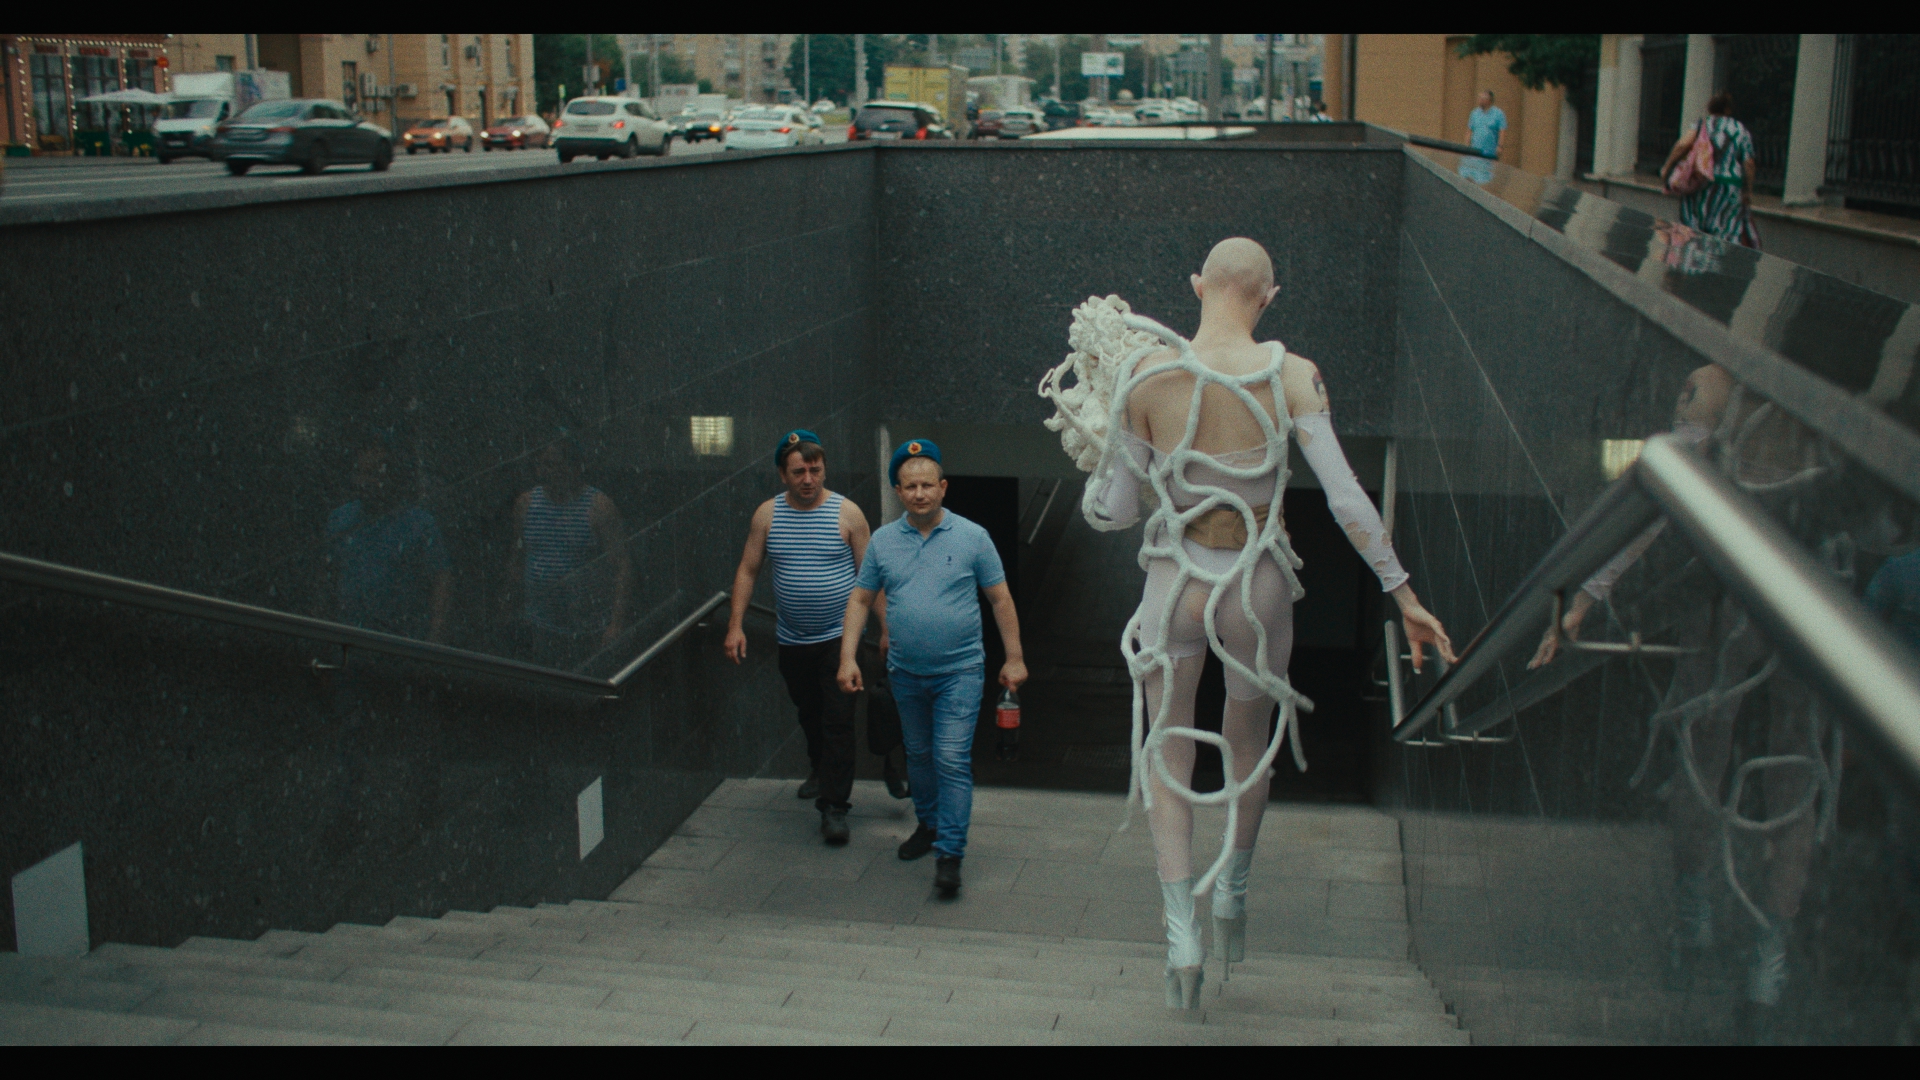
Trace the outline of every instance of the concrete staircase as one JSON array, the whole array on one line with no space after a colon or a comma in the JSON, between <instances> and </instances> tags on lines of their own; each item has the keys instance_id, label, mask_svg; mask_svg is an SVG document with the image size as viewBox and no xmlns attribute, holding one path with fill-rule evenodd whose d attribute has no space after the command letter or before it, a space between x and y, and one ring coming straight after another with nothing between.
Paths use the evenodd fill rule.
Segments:
<instances>
[{"instance_id":1,"label":"concrete staircase","mask_svg":"<svg viewBox=\"0 0 1920 1080\"><path fill-rule=\"evenodd\" d=\"M1117 802L1101 797L983 791L975 803L985 816L1045 813L1050 825L1023 839L1006 827L977 826L977 842L1012 854L971 856L980 869L957 902L927 897L931 866L891 858L905 808L863 790L855 803L870 808L850 849L713 837L722 827L753 835L802 835L813 815L776 781L730 781L613 900L394 919L385 926L340 924L324 933L273 931L252 942L196 937L173 949L107 943L83 958L27 958L0 952L0 1043L383 1043L536 1044L548 1043L1285 1044L1464 1044L1469 1041L1426 978L1404 956L1404 927L1379 910L1368 935L1313 911L1356 897L1317 877L1295 877L1260 894L1292 914L1250 907L1250 957L1222 981L1219 961L1209 964L1203 1009L1179 1013L1164 1008L1164 949L1139 913L1114 914L1072 893L1152 884L1140 862L1145 836L1111 836ZM1289 835L1298 872L1376 874L1384 827L1372 819L1275 809L1273 873L1281 871ZM756 898L724 859L745 849L763 867L848 875L807 903L871 904L892 880L901 899L885 921L777 909L802 902L768 884ZM972 916L1006 925L1021 911L1076 920L1065 934L938 924ZM1364 863L1327 838L1343 835L1371 845ZM695 852L712 871L682 870Z\"/></svg>"}]
</instances>

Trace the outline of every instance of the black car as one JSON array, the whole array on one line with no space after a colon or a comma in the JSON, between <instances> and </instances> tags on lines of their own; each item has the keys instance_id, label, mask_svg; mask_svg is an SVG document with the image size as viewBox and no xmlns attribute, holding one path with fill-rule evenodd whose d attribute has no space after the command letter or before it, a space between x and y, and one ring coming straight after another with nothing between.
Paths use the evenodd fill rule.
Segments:
<instances>
[{"instance_id":1,"label":"black car","mask_svg":"<svg viewBox=\"0 0 1920 1080\"><path fill-rule=\"evenodd\" d=\"M385 171L393 159L393 145L389 131L363 120L336 101L318 99L286 99L258 102L239 116L218 126L207 150L212 160L225 162L229 171L237 176L260 164L297 164L309 175L321 173L331 164L367 163L373 171Z\"/></svg>"},{"instance_id":2,"label":"black car","mask_svg":"<svg viewBox=\"0 0 1920 1080\"><path fill-rule=\"evenodd\" d=\"M933 107L922 103L886 101L863 105L853 119L848 131L848 141L883 140L913 140L918 141L952 139L954 135Z\"/></svg>"},{"instance_id":3,"label":"black car","mask_svg":"<svg viewBox=\"0 0 1920 1080\"><path fill-rule=\"evenodd\" d=\"M725 114L714 112L678 118L671 135L689 143L693 143L709 139L723 142L727 121Z\"/></svg>"},{"instance_id":4,"label":"black car","mask_svg":"<svg viewBox=\"0 0 1920 1080\"><path fill-rule=\"evenodd\" d=\"M1045 118L1046 129L1050 131L1080 126L1084 117L1080 103L1068 103L1050 99L1043 102L1041 107Z\"/></svg>"}]
</instances>

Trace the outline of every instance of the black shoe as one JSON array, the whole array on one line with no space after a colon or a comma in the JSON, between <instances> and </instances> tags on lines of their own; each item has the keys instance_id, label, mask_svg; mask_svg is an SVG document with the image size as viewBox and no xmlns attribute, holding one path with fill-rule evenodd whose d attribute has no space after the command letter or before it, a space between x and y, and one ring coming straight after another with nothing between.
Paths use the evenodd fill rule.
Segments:
<instances>
[{"instance_id":1,"label":"black shoe","mask_svg":"<svg viewBox=\"0 0 1920 1080\"><path fill-rule=\"evenodd\" d=\"M898 800L906 800L911 796L903 747L896 747L885 756L883 768L884 783L890 796Z\"/></svg>"},{"instance_id":2,"label":"black shoe","mask_svg":"<svg viewBox=\"0 0 1920 1080\"><path fill-rule=\"evenodd\" d=\"M937 858L934 882L935 889L945 898L951 898L960 890L962 882L960 870L962 860L958 857L941 855Z\"/></svg>"},{"instance_id":3,"label":"black shoe","mask_svg":"<svg viewBox=\"0 0 1920 1080\"><path fill-rule=\"evenodd\" d=\"M840 808L829 808L821 812L821 820L820 831L827 845L838 846L845 845L850 840L850 830L846 820L848 811Z\"/></svg>"},{"instance_id":4,"label":"black shoe","mask_svg":"<svg viewBox=\"0 0 1920 1080\"><path fill-rule=\"evenodd\" d=\"M812 800L818 798L821 786L817 771L810 771L808 778L801 784L797 792L797 798L804 800Z\"/></svg>"},{"instance_id":5,"label":"black shoe","mask_svg":"<svg viewBox=\"0 0 1920 1080\"><path fill-rule=\"evenodd\" d=\"M913 834L899 846L898 855L901 860L908 861L917 859L929 853L936 838L936 831L922 824L917 826Z\"/></svg>"}]
</instances>

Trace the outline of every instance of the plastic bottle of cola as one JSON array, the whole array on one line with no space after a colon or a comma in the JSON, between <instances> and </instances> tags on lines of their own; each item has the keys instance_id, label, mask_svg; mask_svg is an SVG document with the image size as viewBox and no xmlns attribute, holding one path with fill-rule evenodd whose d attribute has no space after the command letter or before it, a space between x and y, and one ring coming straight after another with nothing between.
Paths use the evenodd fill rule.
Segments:
<instances>
[{"instance_id":1,"label":"plastic bottle of cola","mask_svg":"<svg viewBox=\"0 0 1920 1080\"><path fill-rule=\"evenodd\" d=\"M996 727L1005 730L1017 730L1021 725L1021 704L1017 694L1012 688L1005 688L998 701L996 711Z\"/></svg>"}]
</instances>

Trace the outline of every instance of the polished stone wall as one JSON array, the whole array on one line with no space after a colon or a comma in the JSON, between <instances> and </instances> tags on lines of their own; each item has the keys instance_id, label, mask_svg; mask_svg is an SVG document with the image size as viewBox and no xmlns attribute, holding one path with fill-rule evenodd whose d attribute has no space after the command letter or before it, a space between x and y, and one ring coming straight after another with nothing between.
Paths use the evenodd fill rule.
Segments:
<instances>
[{"instance_id":1,"label":"polished stone wall","mask_svg":"<svg viewBox=\"0 0 1920 1080\"><path fill-rule=\"evenodd\" d=\"M1052 412L1034 391L1043 372L1065 357L1072 308L1093 295L1119 294L1137 311L1188 335L1197 324L1199 306L1188 281L1217 240L1242 234L1261 242L1274 257L1280 293L1258 331L1321 364L1345 434L1384 435L1391 410L1393 287L1401 176L1397 146L1372 144L1282 148L1258 144L1114 149L1034 143L997 147L885 152L879 156L877 342L889 416L982 424L1036 424Z\"/></svg>"},{"instance_id":2,"label":"polished stone wall","mask_svg":"<svg viewBox=\"0 0 1920 1080\"><path fill-rule=\"evenodd\" d=\"M0 398L0 550L604 676L729 582L751 509L777 489L770 458L777 434L797 425L819 430L832 456L832 482L876 515L873 366L873 154L841 153L756 158L52 224L7 226L0 289L24 312L0 328L8 392ZM171 944L192 933L246 936L270 925L312 928L535 898L605 894L725 775L752 774L792 731L763 625L744 672L718 660L724 613L660 657L612 704L356 655L319 679L309 665L342 663L341 650L8 588L0 660L0 774L13 802L0 825L0 855L11 874L80 839L85 844L94 939ZM514 503L541 480L538 456L568 447L613 512L575 572L585 634L536 629L514 563ZM604 775L607 841L583 862L577 855L576 795ZM629 567L625 618L604 634L623 557Z\"/></svg>"},{"instance_id":3,"label":"polished stone wall","mask_svg":"<svg viewBox=\"0 0 1920 1080\"><path fill-rule=\"evenodd\" d=\"M1470 730L1481 715L1501 718L1478 743L1392 744L1379 720L1379 796L1400 813L1415 954L1478 1041L1888 1041L1900 1030L1915 955L1901 925L1920 909L1913 811L1873 763L1838 747L1847 719L1784 672L1761 673L1764 654L1684 542L1668 534L1653 544L1585 624L1584 637L1620 641L1639 630L1651 641L1699 649L1700 659L1647 656L1607 661L1573 652L1530 674L1524 651L1460 700L1457 717ZM1807 386L1849 409L1849 353L1795 353L1816 297L1844 288L1626 219L1602 227L1555 212L1557 194L1502 205L1473 191L1540 187L1533 178L1457 170L1408 154L1398 258L1394 424L1402 472L1397 541L1416 588L1459 644L1471 639L1605 486L1602 444L1668 431L1688 375L1710 364L1746 372L1753 382L1787 377L1799 363L1833 384ZM1858 590L1918 540L1911 500L1768 405L1730 456L1753 497ZM1722 714L1734 764L1770 754L1810 754L1822 769L1848 763L1801 822L1819 841L1804 849L1804 834L1719 827L1689 784L1687 759L1715 799L1729 797L1702 733L1686 755L1659 713L1694 697L1693 678L1726 657L1729 683L1758 680ZM1761 928L1731 883L1736 882L1788 939L1788 981L1777 1007L1748 1001L1748 976ZM1751 776L1736 809L1749 820L1792 813L1815 767L1794 765ZM1715 931L1712 947L1674 952L1668 934L1689 901L1676 883L1695 874ZM1611 267L1554 249L1562 233L1535 232L1516 207L1598 251ZM1674 296L1735 333L1692 334ZM1750 419L1765 400L1749 389L1728 408ZM1750 333L1780 353L1741 352L1735 335ZM1789 414L1818 417L1827 404L1795 400ZM1778 302L1772 317L1737 317L1742 307ZM1790 304L1766 289L1770 279L1794 282ZM1776 486L1807 466L1811 483Z\"/></svg>"}]
</instances>

